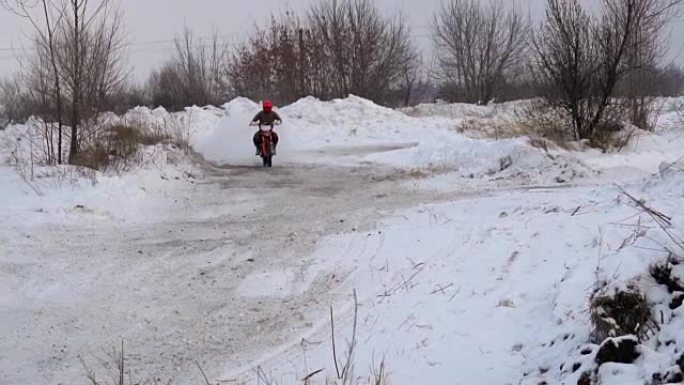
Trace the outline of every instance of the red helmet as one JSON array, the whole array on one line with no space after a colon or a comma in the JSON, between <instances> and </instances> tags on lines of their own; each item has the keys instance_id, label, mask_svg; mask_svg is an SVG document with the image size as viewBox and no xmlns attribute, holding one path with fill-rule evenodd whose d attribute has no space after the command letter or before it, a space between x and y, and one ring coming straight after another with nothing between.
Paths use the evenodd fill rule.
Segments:
<instances>
[{"instance_id":1,"label":"red helmet","mask_svg":"<svg viewBox=\"0 0 684 385\"><path fill-rule=\"evenodd\" d=\"M263 103L263 110L268 112L272 110L273 106L273 103L269 100L265 100Z\"/></svg>"}]
</instances>

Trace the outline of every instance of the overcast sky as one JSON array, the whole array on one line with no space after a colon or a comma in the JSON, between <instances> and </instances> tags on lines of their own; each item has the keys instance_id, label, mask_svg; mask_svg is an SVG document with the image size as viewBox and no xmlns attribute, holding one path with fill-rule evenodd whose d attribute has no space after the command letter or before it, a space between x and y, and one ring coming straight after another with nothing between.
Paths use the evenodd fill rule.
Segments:
<instances>
[{"instance_id":1,"label":"overcast sky","mask_svg":"<svg viewBox=\"0 0 684 385\"><path fill-rule=\"evenodd\" d=\"M288 8L300 11L315 0L120 0L123 7L128 40L131 44L128 53L131 67L136 78L141 79L164 60L173 45L168 41L181 29L184 23L191 27L198 36L209 36L213 29L218 29L226 42L237 41L245 37L255 24L267 24L271 12L279 12ZM413 39L428 54L431 43L429 36L430 31L429 27L435 10L442 0L373 0L377 7L388 14L403 13L411 23ZM23 56L21 48L31 30L25 21L12 14L0 9L0 76L8 75L17 69ZM671 57L679 63L684 65L684 20L680 19L673 24ZM519 0L522 6L537 19L543 15L544 7L544 0ZM584 0L588 2L595 2L599 0Z\"/></svg>"}]
</instances>

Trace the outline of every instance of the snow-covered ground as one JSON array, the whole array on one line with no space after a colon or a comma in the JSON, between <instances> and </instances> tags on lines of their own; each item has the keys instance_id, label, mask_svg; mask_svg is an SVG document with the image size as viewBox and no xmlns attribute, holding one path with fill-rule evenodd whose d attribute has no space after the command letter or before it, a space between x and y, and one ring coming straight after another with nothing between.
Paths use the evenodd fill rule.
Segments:
<instances>
[{"instance_id":1,"label":"snow-covered ground","mask_svg":"<svg viewBox=\"0 0 684 385\"><path fill-rule=\"evenodd\" d=\"M398 112L355 97L327 102L306 98L279 110L285 122L278 130L282 138L274 169L262 170L250 144L253 131L247 124L259 106L247 99L236 99L220 108L190 108L179 114L139 108L120 118L128 123L141 122L187 141L203 160L165 144L144 150L140 167L123 174L87 173L69 168L34 167L33 178L6 165L17 149L26 147L25 127L15 126L0 132L0 255L0 383L78 384L87 382L80 360L100 371L96 358L125 339L128 366L138 378L173 378L180 384L203 383L195 362L199 362L212 382L241 383L300 383L311 372L313 384L336 378L331 342L330 307L334 314L337 357L342 361L355 328L354 372L364 384L384 360L390 384L576 384L582 374L593 369L597 346L590 344L589 296L600 281L620 286L634 281L646 294L654 309L662 309L660 330L640 347L642 354L634 365L605 364L599 372L599 384L641 384L673 367L684 348L681 308L669 310L667 292L647 275L650 264L668 257L661 249L673 242L620 189L671 217L674 235L684 226L683 126L679 99L662 100L663 112L656 133L641 133L620 153L536 149L526 138L495 139L463 129L464 121L482 127L511 125L517 103L480 107L461 105L424 105Z\"/></svg>"}]
</instances>

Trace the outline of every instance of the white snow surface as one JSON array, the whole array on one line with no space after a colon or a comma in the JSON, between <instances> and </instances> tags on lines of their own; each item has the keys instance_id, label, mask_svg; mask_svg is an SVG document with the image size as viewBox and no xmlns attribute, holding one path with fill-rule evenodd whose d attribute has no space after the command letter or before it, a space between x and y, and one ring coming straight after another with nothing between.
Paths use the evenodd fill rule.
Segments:
<instances>
[{"instance_id":1,"label":"white snow surface","mask_svg":"<svg viewBox=\"0 0 684 385\"><path fill-rule=\"evenodd\" d=\"M47 167L25 155L40 143L40 135L25 126L9 126L0 136L0 383L87 384L79 359L126 340L134 376L174 377L179 384L203 383L194 361L202 362L211 382L264 384L264 377L282 384L300 383L309 373L314 384L337 379L331 344L330 308L334 315L336 348L341 367L355 328L354 372L358 384L373 383L371 372L384 362L391 385L436 384L576 384L582 373L596 370L597 385L643 384L673 368L684 349L684 308L669 309L670 293L649 276L649 266L668 257L662 246L684 253L620 188L671 218L671 234L684 238L683 99L661 99L662 113L655 133L642 132L621 152L542 150L531 146L526 138L496 139L469 136L456 128L467 118L483 123L510 122L517 102L490 106L426 105L395 111L352 96L327 102L309 97L277 110L284 120L275 168L262 171L250 141L254 128L246 126L260 106L241 97L218 108L191 107L180 113L138 108L118 119L186 140L206 162L190 159L179 149L166 143L144 149L139 166L123 174L86 171L67 166ZM593 364L598 346L590 343L589 294L603 280L613 287L636 285L645 293L659 319L659 330L640 346L641 356L634 364Z\"/></svg>"},{"instance_id":2,"label":"white snow surface","mask_svg":"<svg viewBox=\"0 0 684 385\"><path fill-rule=\"evenodd\" d=\"M663 99L659 130L656 134L640 131L630 145L621 151L604 154L597 150L586 149L581 153L557 149L546 151L530 146L528 139L522 137L499 140L475 137L459 132L458 125L476 116L484 126L501 120L514 125L514 112L523 102L508 103L486 107L459 104L451 105L422 105L411 109L397 110L387 109L362 98L351 97L325 102L309 96L277 111L284 117L284 124L276 129L281 138L280 153L275 162L288 163L331 163L342 166L376 164L436 176L445 174L437 184L453 189L455 185L483 186L495 181L508 184L548 184L590 181L598 177L623 180L627 177L637 179L656 172L662 163L677 161L684 143L680 129L681 111L677 109L684 99ZM223 106L223 116L216 110L208 112L197 109L189 109L191 124L190 142L206 159L220 164L241 165L255 165L260 162L251 152L251 137L254 131L246 125L259 108L256 103L239 97ZM425 186L434 185L433 181L426 181Z\"/></svg>"}]
</instances>

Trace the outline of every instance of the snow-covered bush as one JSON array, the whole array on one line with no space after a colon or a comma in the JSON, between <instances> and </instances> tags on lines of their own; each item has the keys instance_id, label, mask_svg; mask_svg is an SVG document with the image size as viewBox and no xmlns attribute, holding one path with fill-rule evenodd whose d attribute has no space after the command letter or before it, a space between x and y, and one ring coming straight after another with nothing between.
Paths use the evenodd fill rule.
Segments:
<instances>
[{"instance_id":1,"label":"snow-covered bush","mask_svg":"<svg viewBox=\"0 0 684 385\"><path fill-rule=\"evenodd\" d=\"M595 343L600 343L611 337L619 337L629 335L635 335L640 339L646 336L650 330L652 323L650 307L646 297L636 285L630 285L620 288L613 286L607 286L598 291L592 298L590 309L592 322L594 329L592 335Z\"/></svg>"},{"instance_id":2,"label":"snow-covered bush","mask_svg":"<svg viewBox=\"0 0 684 385\"><path fill-rule=\"evenodd\" d=\"M130 165L139 165L142 161L139 155L141 150L146 146L153 146L165 140L172 139L160 133L148 130L141 126L133 126L129 125L115 124L116 125L99 130L96 135L81 149L80 158L80 165L99 170L111 169L122 170L128 169Z\"/></svg>"}]
</instances>

